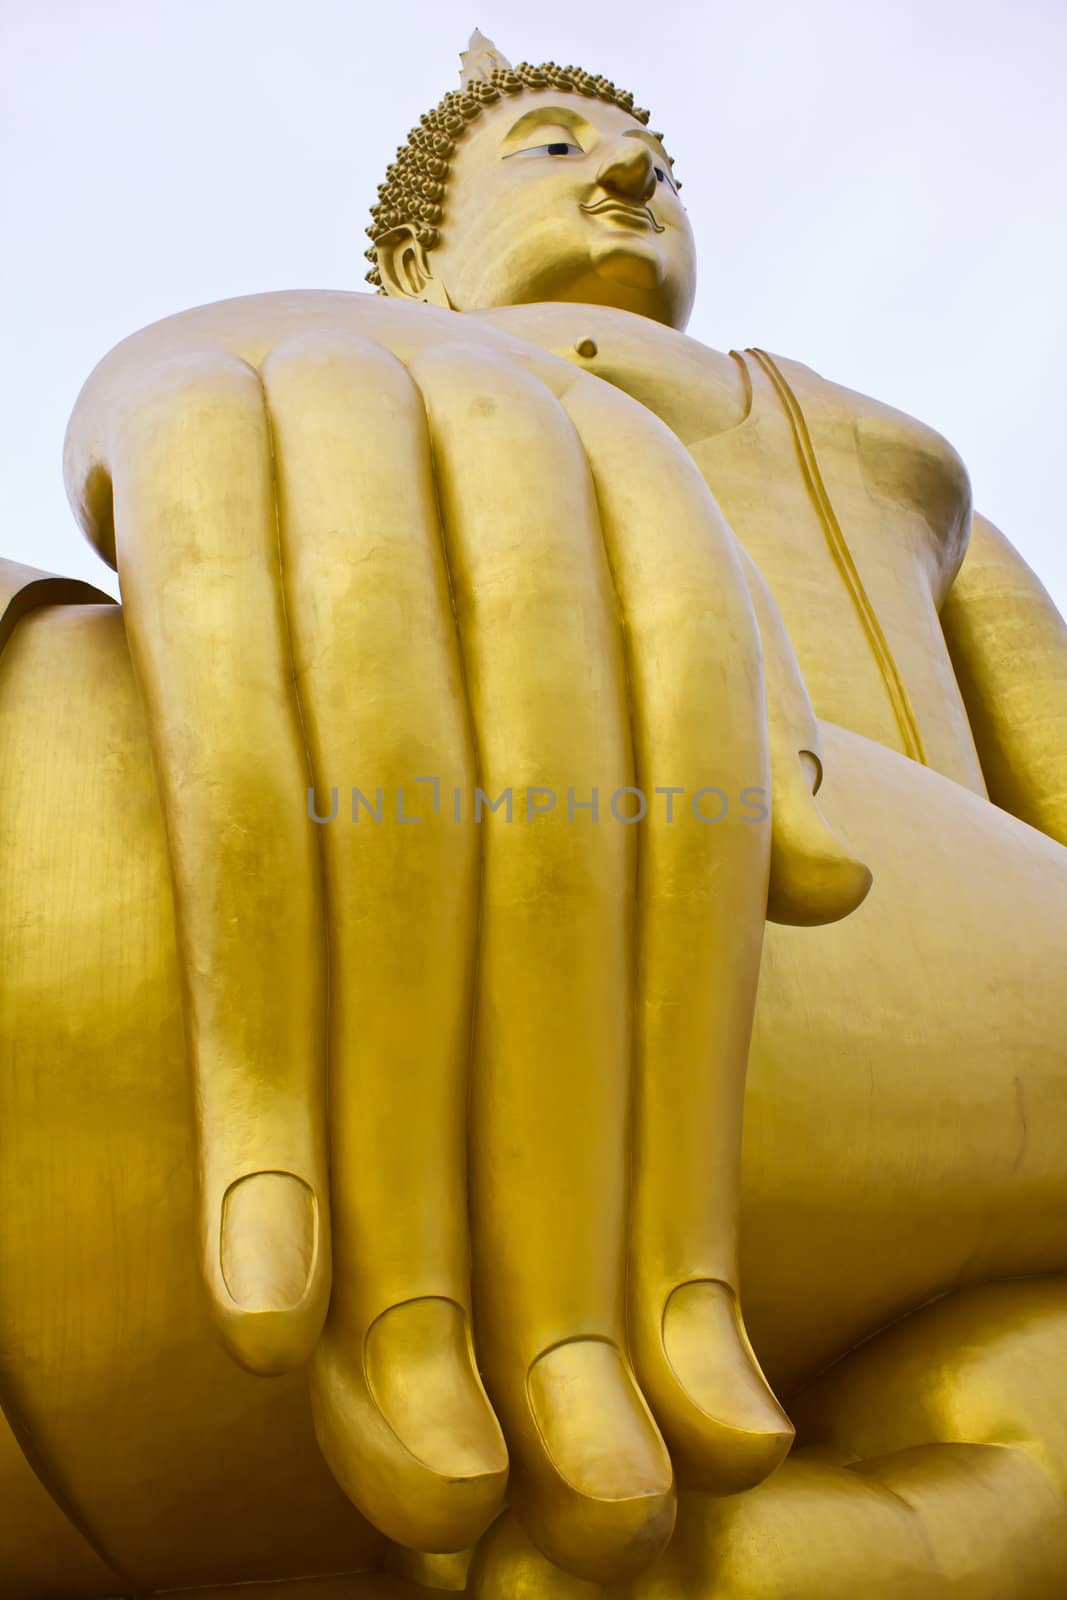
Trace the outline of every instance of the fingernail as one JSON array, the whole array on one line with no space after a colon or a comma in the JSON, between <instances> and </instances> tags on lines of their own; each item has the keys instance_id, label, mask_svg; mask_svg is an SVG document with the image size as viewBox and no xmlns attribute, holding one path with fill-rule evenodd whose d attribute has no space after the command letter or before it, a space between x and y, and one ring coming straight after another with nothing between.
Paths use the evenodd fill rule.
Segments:
<instances>
[{"instance_id":1,"label":"fingernail","mask_svg":"<svg viewBox=\"0 0 1067 1600\"><path fill-rule=\"evenodd\" d=\"M252 1174L236 1181L225 1194L222 1211L220 1262L225 1284L234 1302L245 1312L289 1311L298 1305L307 1292L315 1257L316 1209L314 1193L304 1181L289 1173L273 1171Z\"/></svg>"},{"instance_id":2,"label":"fingernail","mask_svg":"<svg viewBox=\"0 0 1067 1600\"><path fill-rule=\"evenodd\" d=\"M403 1446L427 1468L449 1478L499 1477L507 1472L508 1458L503 1436L472 1362L465 1311L454 1301L438 1297L423 1297L398 1304L379 1316L369 1330L365 1345L365 1372L373 1399Z\"/></svg>"},{"instance_id":3,"label":"fingernail","mask_svg":"<svg viewBox=\"0 0 1067 1600\"><path fill-rule=\"evenodd\" d=\"M764 1378L744 1330L736 1297L730 1286L717 1280L687 1282L674 1290L665 1307L662 1329L664 1351L679 1383L698 1408L726 1428L765 1441L773 1452L780 1444L783 1453L794 1435L792 1425Z\"/></svg>"},{"instance_id":4,"label":"fingernail","mask_svg":"<svg viewBox=\"0 0 1067 1600\"><path fill-rule=\"evenodd\" d=\"M586 1338L558 1345L541 1356L529 1371L527 1382L530 1407L552 1463L560 1477L575 1491L593 1500L616 1501L670 1495L674 1476L663 1442L616 1347L606 1340Z\"/></svg>"}]
</instances>

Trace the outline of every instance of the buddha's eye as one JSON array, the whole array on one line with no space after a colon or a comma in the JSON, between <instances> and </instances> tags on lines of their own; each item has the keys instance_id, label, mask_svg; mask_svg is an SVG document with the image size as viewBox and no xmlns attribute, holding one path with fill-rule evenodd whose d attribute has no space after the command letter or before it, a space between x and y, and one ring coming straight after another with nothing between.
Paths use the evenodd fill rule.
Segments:
<instances>
[{"instance_id":1,"label":"buddha's eye","mask_svg":"<svg viewBox=\"0 0 1067 1600\"><path fill-rule=\"evenodd\" d=\"M519 156L539 156L548 155L554 157L566 157L585 154L580 146L570 141L558 140L517 151L510 152L508 158Z\"/></svg>"},{"instance_id":2,"label":"buddha's eye","mask_svg":"<svg viewBox=\"0 0 1067 1600\"><path fill-rule=\"evenodd\" d=\"M670 172L659 166L655 166L653 170L658 183L666 183L673 191L678 187Z\"/></svg>"}]
</instances>

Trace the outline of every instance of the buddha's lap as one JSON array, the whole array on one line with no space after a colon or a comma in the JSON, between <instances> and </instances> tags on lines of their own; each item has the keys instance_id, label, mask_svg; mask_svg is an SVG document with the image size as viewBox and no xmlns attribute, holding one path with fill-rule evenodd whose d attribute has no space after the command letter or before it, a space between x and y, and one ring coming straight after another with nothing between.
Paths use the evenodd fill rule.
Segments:
<instances>
[{"instance_id":1,"label":"buddha's lap","mask_svg":"<svg viewBox=\"0 0 1067 1600\"><path fill-rule=\"evenodd\" d=\"M683 1496L673 1546L634 1587L626 1600L742 1600L788 1594L795 1600L922 1600L946 1594L1007 1600L1060 1600L1067 1563L1067 1381L1060 1355L1067 1329L1067 1278L984 1285L944 1296L862 1345L810 1387L795 1407L799 1443L783 1468L750 1494L721 1498Z\"/></svg>"},{"instance_id":2,"label":"buddha's lap","mask_svg":"<svg viewBox=\"0 0 1067 1600\"><path fill-rule=\"evenodd\" d=\"M5 1285L3 1377L29 1427L76 1482L89 1482L95 1511L124 1548L162 1538L135 1510L147 1462L164 1450L182 1502L180 1521L232 1542L233 1477L266 1506L299 1478L304 1516L337 1533L339 1555L357 1536L314 1452L298 1380L264 1384L237 1372L216 1347L196 1281L190 1112L165 851L146 739L118 614L89 608L38 614L21 624L0 663L0 745L7 777L2 808L4 1038L18 1042L0 1082L0 1126L17 1130L1 1165L0 1281ZM749 1085L743 1221L745 1315L773 1381L785 1388L893 1317L966 1278L1061 1270L1067 1265L1064 1189L1057 1159L1067 1130L1067 996L1058 975L1067 969L1067 852L954 785L853 735L827 727L825 810L875 870L875 888L861 912L834 928L769 930ZM206 1463L202 1443L226 1430L227 1451ZM270 1536L285 1550L293 1532L284 1518ZM276 1455L260 1448L267 1432L288 1442ZM105 1433L116 1442L103 1465L95 1443Z\"/></svg>"}]
</instances>

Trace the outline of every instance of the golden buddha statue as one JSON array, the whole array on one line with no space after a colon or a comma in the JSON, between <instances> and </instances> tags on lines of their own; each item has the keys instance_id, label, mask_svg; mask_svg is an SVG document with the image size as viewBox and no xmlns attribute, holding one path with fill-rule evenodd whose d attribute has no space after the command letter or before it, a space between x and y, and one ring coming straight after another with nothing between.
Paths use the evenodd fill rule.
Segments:
<instances>
[{"instance_id":1,"label":"golden buddha statue","mask_svg":"<svg viewBox=\"0 0 1067 1600\"><path fill-rule=\"evenodd\" d=\"M121 577L122 608L78 584L0 565L4 865L0 1421L0 1593L24 1600L182 1593L266 1600L380 1600L444 1589L488 1600L1053 1600L1067 1591L1067 630L1033 573L971 506L966 470L947 442L921 424L762 350L718 355L683 334L696 289L693 242L668 149L627 93L574 67L511 65L476 33L460 81L397 152L370 227L373 295L315 292L255 296L189 311L135 334L100 363L79 398L67 437L67 486L83 529Z\"/></svg>"}]
</instances>

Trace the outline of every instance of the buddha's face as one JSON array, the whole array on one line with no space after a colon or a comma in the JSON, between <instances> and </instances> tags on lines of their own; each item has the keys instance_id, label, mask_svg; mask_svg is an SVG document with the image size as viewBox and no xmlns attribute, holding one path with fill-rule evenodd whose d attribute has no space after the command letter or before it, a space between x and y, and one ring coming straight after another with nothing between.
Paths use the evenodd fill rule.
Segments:
<instances>
[{"instance_id":1,"label":"buddha's face","mask_svg":"<svg viewBox=\"0 0 1067 1600\"><path fill-rule=\"evenodd\" d=\"M658 137L621 108L576 94L549 90L505 98L480 117L457 143L447 183L441 241L430 253L421 252L409 233L378 252L386 291L471 310L542 301L569 301L610 305L683 329L691 310L695 289L695 255L692 233L672 175L670 161Z\"/></svg>"}]
</instances>

